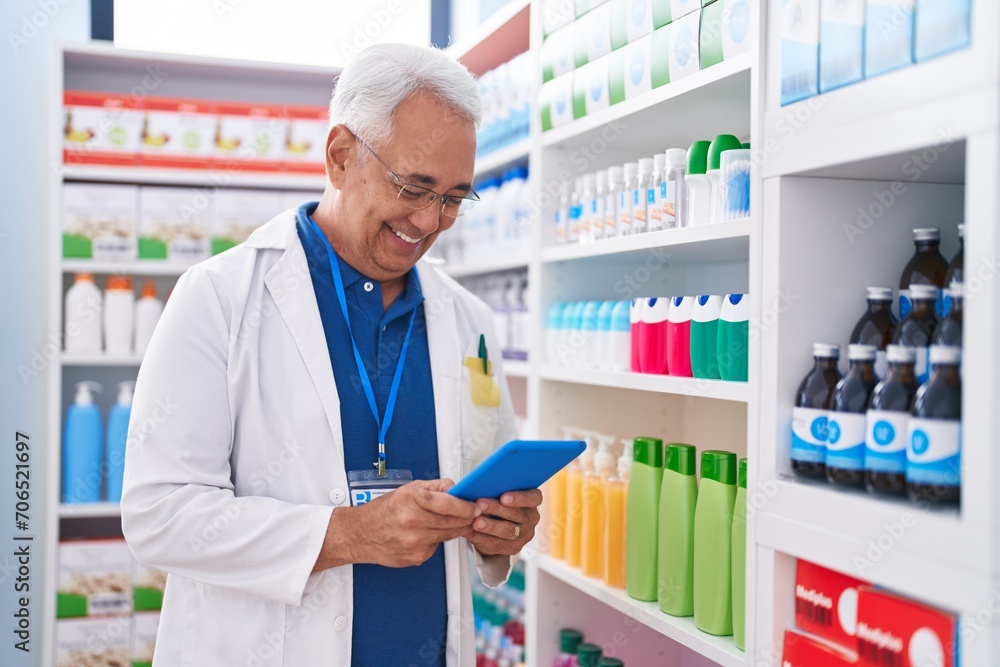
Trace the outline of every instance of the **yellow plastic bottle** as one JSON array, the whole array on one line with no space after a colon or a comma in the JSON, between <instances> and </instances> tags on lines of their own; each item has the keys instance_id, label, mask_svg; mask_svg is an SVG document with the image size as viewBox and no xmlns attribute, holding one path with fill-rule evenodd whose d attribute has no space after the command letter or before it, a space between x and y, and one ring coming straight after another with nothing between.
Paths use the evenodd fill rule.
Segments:
<instances>
[{"instance_id":1,"label":"yellow plastic bottle","mask_svg":"<svg viewBox=\"0 0 1000 667\"><path fill-rule=\"evenodd\" d=\"M547 551L550 556L561 560L565 558L566 504L567 471L563 469L551 478L544 493L545 501L548 507L548 535Z\"/></svg>"},{"instance_id":2,"label":"yellow plastic bottle","mask_svg":"<svg viewBox=\"0 0 1000 667\"><path fill-rule=\"evenodd\" d=\"M568 565L575 567L580 567L581 561L581 541L583 506L583 490L582 485L584 473L592 469L595 452L592 443L587 438L587 447L576 460L567 472L566 491L566 512L567 516L565 538L565 559Z\"/></svg>"},{"instance_id":3,"label":"yellow plastic bottle","mask_svg":"<svg viewBox=\"0 0 1000 667\"><path fill-rule=\"evenodd\" d=\"M625 531L627 491L631 468L632 459L631 440L622 440L624 446L623 455L619 458L617 475L607 481L605 489L605 518L606 526L604 544L604 581L609 587L624 589L626 581L625 566Z\"/></svg>"},{"instance_id":4,"label":"yellow plastic bottle","mask_svg":"<svg viewBox=\"0 0 1000 667\"><path fill-rule=\"evenodd\" d=\"M581 538L581 570L586 577L602 578L604 573L605 515L605 490L608 479L614 477L615 459L610 447L615 441L614 436L598 436L599 448L594 460L594 469L585 473L583 479L583 510Z\"/></svg>"}]
</instances>

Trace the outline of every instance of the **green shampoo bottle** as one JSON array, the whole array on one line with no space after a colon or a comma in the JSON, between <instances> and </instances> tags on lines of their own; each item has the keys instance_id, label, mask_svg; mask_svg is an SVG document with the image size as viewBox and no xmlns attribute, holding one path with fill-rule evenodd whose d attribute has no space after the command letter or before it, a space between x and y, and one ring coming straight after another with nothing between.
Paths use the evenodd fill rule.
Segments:
<instances>
[{"instance_id":1,"label":"green shampoo bottle","mask_svg":"<svg viewBox=\"0 0 1000 667\"><path fill-rule=\"evenodd\" d=\"M747 474L747 459L740 459L738 469L738 483L734 510L732 530L732 608L734 645L741 650L745 650L746 569Z\"/></svg>"},{"instance_id":2,"label":"green shampoo bottle","mask_svg":"<svg viewBox=\"0 0 1000 667\"><path fill-rule=\"evenodd\" d=\"M663 448L661 439L640 437L634 439L633 452L633 463L627 497L626 524L626 590L631 597L644 601L657 601L657 547L659 499L663 474Z\"/></svg>"},{"instance_id":3,"label":"green shampoo bottle","mask_svg":"<svg viewBox=\"0 0 1000 667\"><path fill-rule=\"evenodd\" d=\"M737 457L733 452L710 450L702 453L701 482L695 512L694 547L694 617L696 627L709 634L720 636L731 635L733 631L732 598L732 527L737 485Z\"/></svg>"},{"instance_id":4,"label":"green shampoo bottle","mask_svg":"<svg viewBox=\"0 0 1000 667\"><path fill-rule=\"evenodd\" d=\"M667 445L659 508L658 569L658 595L659 609L672 616L687 617L694 615L693 579L695 510L698 494L696 473L697 461L696 447L686 444L672 443Z\"/></svg>"}]
</instances>

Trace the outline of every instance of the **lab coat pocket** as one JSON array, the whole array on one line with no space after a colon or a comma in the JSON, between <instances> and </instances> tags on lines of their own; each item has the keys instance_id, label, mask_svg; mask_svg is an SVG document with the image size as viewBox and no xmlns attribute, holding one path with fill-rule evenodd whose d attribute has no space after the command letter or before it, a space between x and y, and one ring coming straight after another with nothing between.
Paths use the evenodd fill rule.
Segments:
<instances>
[{"instance_id":1,"label":"lab coat pocket","mask_svg":"<svg viewBox=\"0 0 1000 667\"><path fill-rule=\"evenodd\" d=\"M496 435L500 426L500 391L492 371L492 364L488 364L488 372L484 372L482 358L466 356L463 366L461 396L462 405L461 424L461 437L463 453L462 474L466 474L490 455L496 446Z\"/></svg>"},{"instance_id":2,"label":"lab coat pocket","mask_svg":"<svg viewBox=\"0 0 1000 667\"><path fill-rule=\"evenodd\" d=\"M189 591L194 599L189 607L197 610L198 619L212 619L194 628L196 640L193 644L197 655L205 659L204 664L233 667L251 664L257 667L282 667L285 638L285 604L222 587L192 582ZM235 653L232 647L240 647L242 654Z\"/></svg>"}]
</instances>

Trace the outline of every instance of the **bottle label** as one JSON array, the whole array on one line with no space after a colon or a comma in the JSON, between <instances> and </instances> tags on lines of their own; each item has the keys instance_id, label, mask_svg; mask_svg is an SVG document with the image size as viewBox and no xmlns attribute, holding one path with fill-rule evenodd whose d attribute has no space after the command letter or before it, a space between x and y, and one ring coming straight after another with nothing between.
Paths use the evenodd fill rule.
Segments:
<instances>
[{"instance_id":1,"label":"bottle label","mask_svg":"<svg viewBox=\"0 0 1000 667\"><path fill-rule=\"evenodd\" d=\"M900 289L899 292L898 302L899 308L899 318L901 322L908 315L912 308L912 304L910 298L910 294L909 290Z\"/></svg>"},{"instance_id":2,"label":"bottle label","mask_svg":"<svg viewBox=\"0 0 1000 667\"><path fill-rule=\"evenodd\" d=\"M792 428L791 459L796 461L818 463L825 462L826 447L828 435L828 411L809 408L794 407L792 414Z\"/></svg>"},{"instance_id":3,"label":"bottle label","mask_svg":"<svg viewBox=\"0 0 1000 667\"><path fill-rule=\"evenodd\" d=\"M646 197L642 195L640 189L633 190L633 224L637 227L643 229L645 228L646 218Z\"/></svg>"},{"instance_id":4,"label":"bottle label","mask_svg":"<svg viewBox=\"0 0 1000 667\"><path fill-rule=\"evenodd\" d=\"M654 187L647 190L647 206L649 217L649 230L652 231L662 229L662 216L661 201L659 193L661 192L662 184L660 188Z\"/></svg>"},{"instance_id":5,"label":"bottle label","mask_svg":"<svg viewBox=\"0 0 1000 667\"><path fill-rule=\"evenodd\" d=\"M914 372L919 383L924 384L929 378L930 371L929 356L929 347L916 347L916 359L914 367Z\"/></svg>"},{"instance_id":6,"label":"bottle label","mask_svg":"<svg viewBox=\"0 0 1000 667\"><path fill-rule=\"evenodd\" d=\"M567 239L566 216L566 209L560 208L556 210L554 219L555 225L555 237L558 242L563 242Z\"/></svg>"},{"instance_id":7,"label":"bottle label","mask_svg":"<svg viewBox=\"0 0 1000 667\"><path fill-rule=\"evenodd\" d=\"M604 197L603 196L592 199L592 205L591 228L595 233L595 237L599 236L599 231L603 229L604 225Z\"/></svg>"},{"instance_id":8,"label":"bottle label","mask_svg":"<svg viewBox=\"0 0 1000 667\"><path fill-rule=\"evenodd\" d=\"M92 246L93 259L98 260L105 260L134 259L136 253L135 238L108 236L100 236L93 239Z\"/></svg>"},{"instance_id":9,"label":"bottle label","mask_svg":"<svg viewBox=\"0 0 1000 667\"><path fill-rule=\"evenodd\" d=\"M628 193L623 191L620 196L619 218L620 234L628 234L632 220L632 215L631 198Z\"/></svg>"},{"instance_id":10,"label":"bottle label","mask_svg":"<svg viewBox=\"0 0 1000 667\"><path fill-rule=\"evenodd\" d=\"M665 227L671 228L676 219L675 204L676 192L676 188L671 188L666 180L661 186L661 200L662 218Z\"/></svg>"},{"instance_id":11,"label":"bottle label","mask_svg":"<svg viewBox=\"0 0 1000 667\"><path fill-rule=\"evenodd\" d=\"M616 227L615 200L615 195L610 193L605 196L605 213L604 236L609 237L615 236Z\"/></svg>"},{"instance_id":12,"label":"bottle label","mask_svg":"<svg viewBox=\"0 0 1000 667\"><path fill-rule=\"evenodd\" d=\"M887 354L886 350L878 350L876 353L876 358L874 368L876 375L880 380L884 378L888 370Z\"/></svg>"},{"instance_id":13,"label":"bottle label","mask_svg":"<svg viewBox=\"0 0 1000 667\"><path fill-rule=\"evenodd\" d=\"M904 474L906 467L906 446L910 417L909 413L897 411L882 411L868 410L867 415L867 428L865 440L865 448L864 469L878 472Z\"/></svg>"},{"instance_id":14,"label":"bottle label","mask_svg":"<svg viewBox=\"0 0 1000 667\"><path fill-rule=\"evenodd\" d=\"M580 219L582 215L582 206L578 204L570 206L568 218L568 234L570 242L578 239L580 228Z\"/></svg>"},{"instance_id":15,"label":"bottle label","mask_svg":"<svg viewBox=\"0 0 1000 667\"><path fill-rule=\"evenodd\" d=\"M960 420L948 420L930 419L914 417L909 421L908 436L906 479L912 483L938 486L960 486L961 480L960 468L961 424Z\"/></svg>"},{"instance_id":16,"label":"bottle label","mask_svg":"<svg viewBox=\"0 0 1000 667\"><path fill-rule=\"evenodd\" d=\"M846 470L859 470L863 469L865 445L866 421L864 414L837 412L830 412L828 416L826 462L826 466Z\"/></svg>"}]
</instances>

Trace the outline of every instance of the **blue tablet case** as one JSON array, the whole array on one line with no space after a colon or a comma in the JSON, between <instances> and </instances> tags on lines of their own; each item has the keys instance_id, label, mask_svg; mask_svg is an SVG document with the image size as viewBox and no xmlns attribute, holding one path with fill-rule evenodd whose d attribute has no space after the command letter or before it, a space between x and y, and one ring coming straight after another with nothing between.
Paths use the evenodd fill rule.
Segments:
<instances>
[{"instance_id":1,"label":"blue tablet case","mask_svg":"<svg viewBox=\"0 0 1000 667\"><path fill-rule=\"evenodd\" d=\"M582 453L586 448L586 443L582 441L554 440L550 441L536 440L515 440L509 442L495 452L450 489L449 493L464 500L474 501L480 498L499 498L504 492L537 488Z\"/></svg>"}]
</instances>

